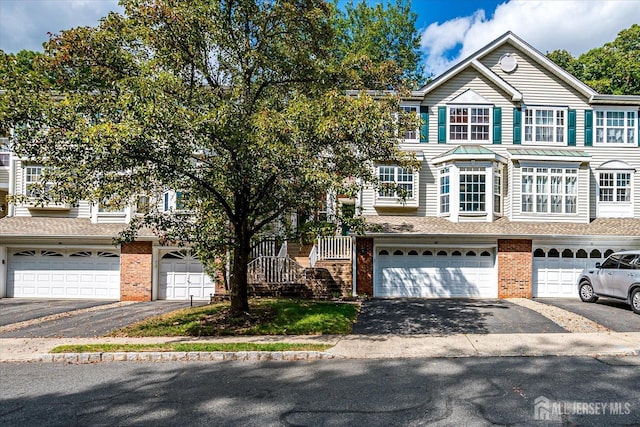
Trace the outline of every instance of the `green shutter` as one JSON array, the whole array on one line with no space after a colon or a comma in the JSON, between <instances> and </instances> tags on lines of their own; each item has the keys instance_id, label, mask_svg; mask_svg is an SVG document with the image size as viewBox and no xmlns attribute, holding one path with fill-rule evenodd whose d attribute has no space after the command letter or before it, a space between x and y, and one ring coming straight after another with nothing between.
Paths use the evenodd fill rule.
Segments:
<instances>
[{"instance_id":1,"label":"green shutter","mask_svg":"<svg viewBox=\"0 0 640 427\"><path fill-rule=\"evenodd\" d=\"M585 110L584 113L585 114L584 119L585 123L584 124L584 146L593 146L593 110Z\"/></svg>"},{"instance_id":2,"label":"green shutter","mask_svg":"<svg viewBox=\"0 0 640 427\"><path fill-rule=\"evenodd\" d=\"M513 144L521 144L522 131L521 126L521 115L522 113L520 109L514 107L513 112Z\"/></svg>"},{"instance_id":3,"label":"green shutter","mask_svg":"<svg viewBox=\"0 0 640 427\"><path fill-rule=\"evenodd\" d=\"M493 144L501 144L502 140L502 126L501 111L501 107L494 107L493 112Z\"/></svg>"},{"instance_id":4,"label":"green shutter","mask_svg":"<svg viewBox=\"0 0 640 427\"><path fill-rule=\"evenodd\" d=\"M446 143L446 107L441 105L438 109L438 143Z\"/></svg>"},{"instance_id":5,"label":"green shutter","mask_svg":"<svg viewBox=\"0 0 640 427\"><path fill-rule=\"evenodd\" d=\"M428 134L429 130L428 125L428 106L420 106L420 143L428 143L428 139L429 135Z\"/></svg>"},{"instance_id":6,"label":"green shutter","mask_svg":"<svg viewBox=\"0 0 640 427\"><path fill-rule=\"evenodd\" d=\"M568 146L576 146L576 110L570 109L568 111L568 140L567 142Z\"/></svg>"}]
</instances>

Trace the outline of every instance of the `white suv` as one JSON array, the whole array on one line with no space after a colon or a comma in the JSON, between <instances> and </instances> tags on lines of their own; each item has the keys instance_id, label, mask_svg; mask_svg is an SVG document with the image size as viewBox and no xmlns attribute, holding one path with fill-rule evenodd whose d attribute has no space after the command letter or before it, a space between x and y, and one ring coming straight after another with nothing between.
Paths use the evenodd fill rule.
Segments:
<instances>
[{"instance_id":1,"label":"white suv","mask_svg":"<svg viewBox=\"0 0 640 427\"><path fill-rule=\"evenodd\" d=\"M631 307L634 312L640 314L640 250L620 252L611 254L602 264L596 263L595 268L588 268L583 270L578 280L579 296L583 302L596 302L600 296L614 298L626 301Z\"/></svg>"}]
</instances>

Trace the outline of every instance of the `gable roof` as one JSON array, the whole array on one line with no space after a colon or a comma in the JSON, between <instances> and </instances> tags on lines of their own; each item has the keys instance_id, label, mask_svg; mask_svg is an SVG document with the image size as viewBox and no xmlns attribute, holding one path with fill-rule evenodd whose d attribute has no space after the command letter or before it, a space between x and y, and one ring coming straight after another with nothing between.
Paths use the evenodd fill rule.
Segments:
<instances>
[{"instance_id":1,"label":"gable roof","mask_svg":"<svg viewBox=\"0 0 640 427\"><path fill-rule=\"evenodd\" d=\"M591 100L598 93L549 59L543 54L510 31L504 34L463 60L441 75L420 89L424 95L438 87L469 67L472 67L493 81L503 81L499 86L505 89L504 85L511 87L510 85L486 67L481 64L479 60L490 52L507 43L511 44L524 52L528 55L540 65Z\"/></svg>"}]
</instances>

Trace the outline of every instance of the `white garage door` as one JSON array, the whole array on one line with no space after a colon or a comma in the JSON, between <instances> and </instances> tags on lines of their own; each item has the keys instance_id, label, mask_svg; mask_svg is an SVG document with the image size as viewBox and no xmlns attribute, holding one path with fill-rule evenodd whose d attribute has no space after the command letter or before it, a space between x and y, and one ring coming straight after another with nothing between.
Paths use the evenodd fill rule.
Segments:
<instances>
[{"instance_id":1,"label":"white garage door","mask_svg":"<svg viewBox=\"0 0 640 427\"><path fill-rule=\"evenodd\" d=\"M584 249L564 248L550 248L535 248L533 256L533 297L578 297L577 280L581 272L585 268L595 266L596 262L602 262L614 250L610 249Z\"/></svg>"},{"instance_id":2,"label":"white garage door","mask_svg":"<svg viewBox=\"0 0 640 427\"><path fill-rule=\"evenodd\" d=\"M8 286L7 293L9 297L109 299L118 300L120 296L120 259L118 254L113 251L82 250L64 251L53 249L34 249L30 250L18 249L10 249L8 269Z\"/></svg>"},{"instance_id":3,"label":"white garage door","mask_svg":"<svg viewBox=\"0 0 640 427\"><path fill-rule=\"evenodd\" d=\"M385 247L377 247L374 262L374 297L422 297L435 298L458 297L497 297L497 283L495 279L494 249L420 249Z\"/></svg>"},{"instance_id":4,"label":"white garage door","mask_svg":"<svg viewBox=\"0 0 640 427\"><path fill-rule=\"evenodd\" d=\"M199 260L183 250L179 251L170 252L162 256L160 263L159 292L158 299L175 300L189 300L192 295L195 300L208 300L215 290L214 284L210 277L204 273L203 267Z\"/></svg>"}]
</instances>

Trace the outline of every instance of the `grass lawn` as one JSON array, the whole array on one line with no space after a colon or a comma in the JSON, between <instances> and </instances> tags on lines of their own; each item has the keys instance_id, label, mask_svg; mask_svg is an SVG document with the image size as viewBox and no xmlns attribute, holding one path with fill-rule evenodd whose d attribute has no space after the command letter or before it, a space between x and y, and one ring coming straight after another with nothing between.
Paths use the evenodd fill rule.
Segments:
<instances>
[{"instance_id":1,"label":"grass lawn","mask_svg":"<svg viewBox=\"0 0 640 427\"><path fill-rule=\"evenodd\" d=\"M294 343L164 343L162 344L96 344L74 345L63 345L53 348L49 353L73 353L96 352L163 352L167 351L174 352L203 352L226 351L232 352L245 351L323 351L333 346L322 344Z\"/></svg>"},{"instance_id":2,"label":"grass lawn","mask_svg":"<svg viewBox=\"0 0 640 427\"><path fill-rule=\"evenodd\" d=\"M111 332L109 336L122 337L172 336L210 336L233 335L297 335L320 334L349 334L360 307L356 304L305 300L281 299L256 299L250 301L250 313L248 317L235 318L230 315L230 303L226 302L193 308L184 309L145 320Z\"/></svg>"}]
</instances>

